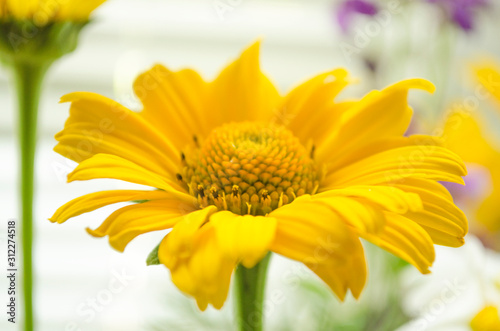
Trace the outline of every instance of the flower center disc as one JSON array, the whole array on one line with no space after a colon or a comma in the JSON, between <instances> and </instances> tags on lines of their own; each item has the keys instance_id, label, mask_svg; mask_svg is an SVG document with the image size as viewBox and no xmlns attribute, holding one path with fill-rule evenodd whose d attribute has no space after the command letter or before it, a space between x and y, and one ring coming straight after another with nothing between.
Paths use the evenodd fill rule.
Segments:
<instances>
[{"instance_id":1,"label":"flower center disc","mask_svg":"<svg viewBox=\"0 0 500 331\"><path fill-rule=\"evenodd\" d=\"M191 194L197 197L201 206L214 205L221 210L228 210L237 214L265 215L275 209L292 201L297 197L304 194L313 194L317 189L319 183L315 161L311 158L313 152L307 150L291 132L282 126L272 125L265 125L253 122L226 124L215 129L199 147L183 156L184 162L183 177L189 187Z\"/></svg>"}]
</instances>

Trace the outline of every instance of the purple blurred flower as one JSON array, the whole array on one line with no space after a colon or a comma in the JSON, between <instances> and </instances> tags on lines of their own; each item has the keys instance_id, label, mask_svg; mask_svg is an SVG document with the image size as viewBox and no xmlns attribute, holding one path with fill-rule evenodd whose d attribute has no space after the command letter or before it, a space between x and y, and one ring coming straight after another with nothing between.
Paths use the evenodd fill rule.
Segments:
<instances>
[{"instance_id":1,"label":"purple blurred flower","mask_svg":"<svg viewBox=\"0 0 500 331\"><path fill-rule=\"evenodd\" d=\"M450 21L458 26L465 31L469 31L473 29L474 25L474 17L477 10L488 5L491 0L421 0L426 1L440 7L445 11L447 16ZM348 32L353 19L355 16L360 14L369 16L373 16L377 14L379 10L381 2L376 0L342 0L336 12L337 20L343 32Z\"/></svg>"},{"instance_id":2,"label":"purple blurred flower","mask_svg":"<svg viewBox=\"0 0 500 331\"><path fill-rule=\"evenodd\" d=\"M377 6L371 2L366 0L344 0L340 5L337 11L337 19L340 26L343 31L348 32L353 16L357 14L361 14L370 16L374 16L378 11Z\"/></svg>"},{"instance_id":3,"label":"purple blurred flower","mask_svg":"<svg viewBox=\"0 0 500 331\"><path fill-rule=\"evenodd\" d=\"M474 15L477 8L486 6L489 0L426 0L429 2L434 3L443 7L447 12L453 22L459 26L465 31L470 31L473 27Z\"/></svg>"}]
</instances>

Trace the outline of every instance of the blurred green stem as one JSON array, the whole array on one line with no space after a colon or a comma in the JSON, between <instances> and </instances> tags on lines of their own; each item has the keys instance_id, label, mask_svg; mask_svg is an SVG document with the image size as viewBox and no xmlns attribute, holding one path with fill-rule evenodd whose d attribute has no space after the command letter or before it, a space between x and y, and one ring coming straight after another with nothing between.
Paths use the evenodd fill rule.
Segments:
<instances>
[{"instance_id":1,"label":"blurred green stem","mask_svg":"<svg viewBox=\"0 0 500 331\"><path fill-rule=\"evenodd\" d=\"M267 271L271 253L269 253L256 265L250 269L246 268L241 265L238 266L235 277L235 297L237 322L239 325L238 331L263 331L263 301L265 290Z\"/></svg>"},{"instance_id":2,"label":"blurred green stem","mask_svg":"<svg viewBox=\"0 0 500 331\"><path fill-rule=\"evenodd\" d=\"M21 233L22 257L21 267L23 295L24 299L24 330L30 331L34 329L33 318L33 283L32 260L33 226L33 206L34 184L34 167L36 144L37 122L37 116L42 82L49 65L19 60L13 63L14 74L18 99L19 115L18 119L19 123L19 143L21 155L20 171L21 216L22 220Z\"/></svg>"}]
</instances>

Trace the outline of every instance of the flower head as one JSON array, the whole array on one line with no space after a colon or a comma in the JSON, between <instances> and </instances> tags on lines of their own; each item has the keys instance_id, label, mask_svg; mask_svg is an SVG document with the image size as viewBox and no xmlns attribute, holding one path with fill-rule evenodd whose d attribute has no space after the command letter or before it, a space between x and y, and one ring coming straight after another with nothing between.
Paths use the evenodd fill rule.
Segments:
<instances>
[{"instance_id":1,"label":"flower head","mask_svg":"<svg viewBox=\"0 0 500 331\"><path fill-rule=\"evenodd\" d=\"M90 0L86 1L66 0L0 0L0 20L14 19L19 20L31 21L38 26L43 26L52 22L65 21L79 22L87 21L92 11L107 0Z\"/></svg>"},{"instance_id":2,"label":"flower head","mask_svg":"<svg viewBox=\"0 0 500 331\"><path fill-rule=\"evenodd\" d=\"M201 310L210 304L220 309L226 298L232 272L239 263L250 269L270 251L304 263L330 286L341 300L349 289L356 298L360 295L366 279L366 264L360 237L370 241L413 264L423 273L428 273L434 258L434 244L460 247L467 230L467 219L454 204L448 192L438 181L464 182L465 167L456 154L441 146L439 139L426 136L403 137L413 114L406 100L409 89L416 88L432 92L434 88L429 82L419 79L406 80L379 91L374 91L357 101L335 102L335 98L349 83L347 71L339 69L321 74L300 85L282 97L259 67L259 43L247 49L213 81L208 84L193 70L170 71L159 64L137 78L133 88L145 107L138 114L107 98L93 93L79 92L64 96L61 102L71 102L70 116L64 128L56 137L58 141L55 151L79 163L67 181L112 178L150 186L156 190L116 190L93 193L71 201L57 210L50 221L62 223L70 218L110 204L127 201L141 201L114 211L97 229L88 232L95 237L109 236L110 245L121 252L134 237L147 232L173 228L164 238L158 248L158 260L170 269L173 282L184 292L196 298Z\"/></svg>"},{"instance_id":3,"label":"flower head","mask_svg":"<svg viewBox=\"0 0 500 331\"><path fill-rule=\"evenodd\" d=\"M37 62L50 63L61 56L74 50L76 46L79 32L87 23L90 15L95 8L102 4L105 0L78 1L74 0L0 0L0 60L9 63L22 61L27 62Z\"/></svg>"}]
</instances>

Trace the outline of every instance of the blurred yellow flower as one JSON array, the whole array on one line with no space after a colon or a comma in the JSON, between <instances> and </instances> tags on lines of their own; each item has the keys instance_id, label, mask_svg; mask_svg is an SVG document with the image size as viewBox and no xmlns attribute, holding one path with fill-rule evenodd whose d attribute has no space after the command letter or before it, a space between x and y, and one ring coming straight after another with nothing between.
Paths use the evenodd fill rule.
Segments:
<instances>
[{"instance_id":1,"label":"blurred yellow flower","mask_svg":"<svg viewBox=\"0 0 500 331\"><path fill-rule=\"evenodd\" d=\"M85 1L71 0L0 0L0 21L4 18L11 17L20 20L26 20L33 21L37 26L42 26L52 21L86 21L93 10L107 0L89 0Z\"/></svg>"},{"instance_id":2,"label":"blurred yellow flower","mask_svg":"<svg viewBox=\"0 0 500 331\"><path fill-rule=\"evenodd\" d=\"M500 69L494 61L490 60L485 60L480 64L476 65L474 69L477 77L479 81L493 96L496 100L500 102Z\"/></svg>"},{"instance_id":3,"label":"blurred yellow flower","mask_svg":"<svg viewBox=\"0 0 500 331\"><path fill-rule=\"evenodd\" d=\"M473 319L470 324L472 331L500 331L500 319L499 312L497 307L491 306L487 306L476 315Z\"/></svg>"},{"instance_id":4,"label":"blurred yellow flower","mask_svg":"<svg viewBox=\"0 0 500 331\"><path fill-rule=\"evenodd\" d=\"M196 298L200 308L205 309L209 303L219 309L226 299L232 272L239 263L248 268L253 267L270 251L304 263L328 284L341 300L349 289L356 298L360 295L366 280L366 264L360 237L372 242L413 264L423 273L428 273L434 258L434 244L456 247L461 246L468 227L464 214L454 205L450 194L438 181L462 182L467 170L458 156L442 146L438 138L427 136L403 137L413 113L406 100L409 89L415 88L432 92L435 86L422 79L405 80L380 91L374 91L357 101L334 102L335 98L349 82L346 70L338 69L315 76L282 97L259 67L259 44L255 43L208 84L193 70L170 71L159 64L137 78L133 89L144 105L143 112L136 113L105 97L87 92L76 92L63 97L61 102L71 102L70 116L61 132L57 134L56 152L79 163L75 170L68 175L68 181L111 178L153 187L157 190L114 190L89 194L69 202L57 210L50 221L61 223L72 217L118 202L140 201L113 212L101 226L88 232L97 237L109 236L110 245L121 252L135 236L148 232L173 228L160 244L158 252L159 261L170 269L173 282L184 292Z\"/></svg>"},{"instance_id":5,"label":"blurred yellow flower","mask_svg":"<svg viewBox=\"0 0 500 331\"><path fill-rule=\"evenodd\" d=\"M89 14L106 0L92 0L86 1L62 0L0 0L0 61L4 62L11 66L27 66L41 68L46 71L50 64L62 56L76 50L80 30L89 22Z\"/></svg>"},{"instance_id":6,"label":"blurred yellow flower","mask_svg":"<svg viewBox=\"0 0 500 331\"><path fill-rule=\"evenodd\" d=\"M489 231L494 232L500 231L500 151L498 147L497 138L482 125L479 115L465 109L454 109L448 118L444 128L443 136L446 146L458 154L464 161L473 165L477 169L484 169L485 175L475 176L476 170L471 173L471 178L464 189L470 193L474 190L473 186L482 185L481 194L485 196L476 208L475 219ZM497 68L491 64L476 66L475 71L479 82L500 102L500 74ZM481 182L488 182L489 188ZM472 197L474 199L483 197Z\"/></svg>"},{"instance_id":7,"label":"blurred yellow flower","mask_svg":"<svg viewBox=\"0 0 500 331\"><path fill-rule=\"evenodd\" d=\"M498 202L500 201L500 169L498 166L500 163L500 151L497 150L492 143L493 138L487 135L487 133L472 114L462 112L457 110L448 119L445 125L443 138L446 142L446 146L458 154L467 163L479 165L488 172L488 177L484 176L480 178L471 178L470 184L466 185L465 190L473 190L472 186L482 183L475 183L472 181L491 181L492 189L487 191L479 192L486 195L477 208L476 212L475 219L482 224L490 231L494 232L500 230L500 206Z\"/></svg>"}]
</instances>

